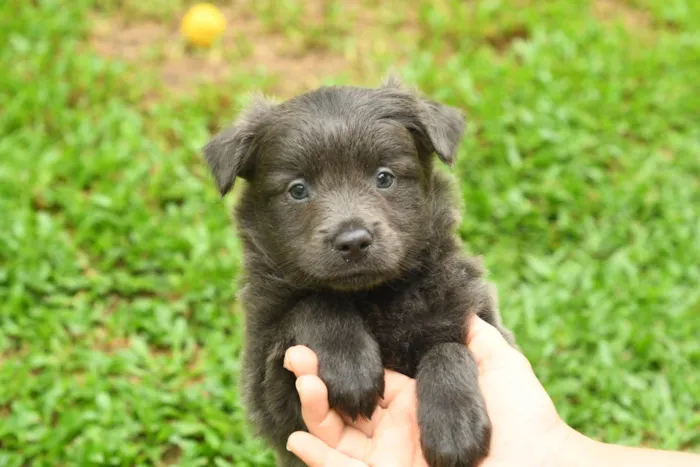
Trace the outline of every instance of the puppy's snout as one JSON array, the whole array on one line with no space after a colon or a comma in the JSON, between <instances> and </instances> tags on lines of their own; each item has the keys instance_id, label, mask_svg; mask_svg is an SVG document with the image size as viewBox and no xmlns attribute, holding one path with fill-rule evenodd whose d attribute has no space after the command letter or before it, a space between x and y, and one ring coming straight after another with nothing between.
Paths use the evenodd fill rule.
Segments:
<instances>
[{"instance_id":1,"label":"puppy's snout","mask_svg":"<svg viewBox=\"0 0 700 467\"><path fill-rule=\"evenodd\" d=\"M342 231L334 238L332 243L335 250L339 251L346 260L351 261L358 261L365 257L373 241L373 237L367 229L361 228L351 228Z\"/></svg>"}]
</instances>

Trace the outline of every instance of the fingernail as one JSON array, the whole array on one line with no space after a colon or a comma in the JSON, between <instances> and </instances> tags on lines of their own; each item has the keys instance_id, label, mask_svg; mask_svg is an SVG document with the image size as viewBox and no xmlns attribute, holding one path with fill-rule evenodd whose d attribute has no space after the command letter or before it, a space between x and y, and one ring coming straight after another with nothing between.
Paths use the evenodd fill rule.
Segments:
<instances>
[{"instance_id":1,"label":"fingernail","mask_svg":"<svg viewBox=\"0 0 700 467\"><path fill-rule=\"evenodd\" d=\"M301 378L297 378L295 384L297 391L300 392L301 390L301 384L302 386Z\"/></svg>"},{"instance_id":2,"label":"fingernail","mask_svg":"<svg viewBox=\"0 0 700 467\"><path fill-rule=\"evenodd\" d=\"M291 446L293 443L292 437L293 438L295 433L292 433L288 438L288 440L286 444L286 450L291 451Z\"/></svg>"},{"instance_id":3,"label":"fingernail","mask_svg":"<svg viewBox=\"0 0 700 467\"><path fill-rule=\"evenodd\" d=\"M292 369L290 363L288 353L289 355L289 351L288 349L285 353L283 363L283 367L288 370L291 371L292 371Z\"/></svg>"}]
</instances>

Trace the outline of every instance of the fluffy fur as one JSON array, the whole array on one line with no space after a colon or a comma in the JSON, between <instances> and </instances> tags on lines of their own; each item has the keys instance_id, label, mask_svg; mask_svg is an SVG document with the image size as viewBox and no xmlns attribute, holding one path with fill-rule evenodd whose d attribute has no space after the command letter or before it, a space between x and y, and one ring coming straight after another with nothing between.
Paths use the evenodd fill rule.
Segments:
<instances>
[{"instance_id":1,"label":"fluffy fur","mask_svg":"<svg viewBox=\"0 0 700 467\"><path fill-rule=\"evenodd\" d=\"M485 281L480 260L466 256L454 231L458 220L450 180L433 166L434 155L451 166L464 131L464 116L456 109L429 100L392 79L377 88L324 87L276 105L258 97L233 126L219 133L203 150L222 196L230 190L237 176L248 181L235 213L244 247L246 275L242 298L246 312L246 335L243 378L245 402L254 425L277 451L281 466L302 465L284 449L287 438L294 430L304 429L294 376L282 367L285 350L295 344L307 345L319 355L319 374L328 387L331 406L354 417L371 415L384 388L383 371L387 367L417 379L419 420L423 450L430 466L473 466L488 453L491 427L478 386L476 364L464 345L467 317L474 312L500 329L512 344L511 334L502 327L492 287ZM350 259L335 247L334 238L350 228L368 233L372 245L363 245L361 258Z\"/></svg>"}]
</instances>

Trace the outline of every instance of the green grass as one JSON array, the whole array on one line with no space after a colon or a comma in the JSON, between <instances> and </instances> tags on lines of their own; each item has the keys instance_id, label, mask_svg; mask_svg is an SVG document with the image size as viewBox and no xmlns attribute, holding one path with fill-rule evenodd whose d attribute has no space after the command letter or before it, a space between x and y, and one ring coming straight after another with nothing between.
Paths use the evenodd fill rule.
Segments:
<instances>
[{"instance_id":1,"label":"green grass","mask_svg":"<svg viewBox=\"0 0 700 467\"><path fill-rule=\"evenodd\" d=\"M504 1L419 0L409 18L406 7L383 8L364 41L372 44L352 66L325 81L376 84L380 73L391 66L435 98L466 109L471 123L456 170L465 204L460 232L472 252L482 254L500 291L503 314L566 421L588 435L609 442L700 451L700 97L700 3L690 0L629 0L625 9L644 16L644 23L629 28L621 15L607 22L595 16L589 2L580 0ZM250 90L275 88L275 77L250 67L238 68L228 81L144 103L160 87L156 71L96 55L87 45L93 1L6 1L0 8L0 255L0 466L114 465L273 466L273 457L250 435L237 395L241 335L235 285L242 257L229 220L230 200L220 201L198 150L214 129L232 118ZM278 13L282 10L304 19L302 3L288 0L278 12L262 1L256 10L266 25L305 44L352 52L358 44L337 10L339 2L326 2L327 26L301 27ZM185 2L158 2L164 9L148 8L149 2L124 2L122 14L134 18L176 18ZM394 23L411 20L411 27L395 34ZM118 2L99 2L102 8L113 12Z\"/></svg>"}]
</instances>

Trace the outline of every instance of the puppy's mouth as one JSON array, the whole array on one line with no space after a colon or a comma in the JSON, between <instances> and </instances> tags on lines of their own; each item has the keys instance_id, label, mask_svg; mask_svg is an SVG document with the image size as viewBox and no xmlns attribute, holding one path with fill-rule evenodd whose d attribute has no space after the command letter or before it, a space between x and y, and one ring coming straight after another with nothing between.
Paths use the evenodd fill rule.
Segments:
<instances>
[{"instance_id":1,"label":"puppy's mouth","mask_svg":"<svg viewBox=\"0 0 700 467\"><path fill-rule=\"evenodd\" d=\"M331 288L342 291L354 291L373 288L384 282L388 279L386 275L373 270L362 270L357 270L326 277L326 284Z\"/></svg>"}]
</instances>

